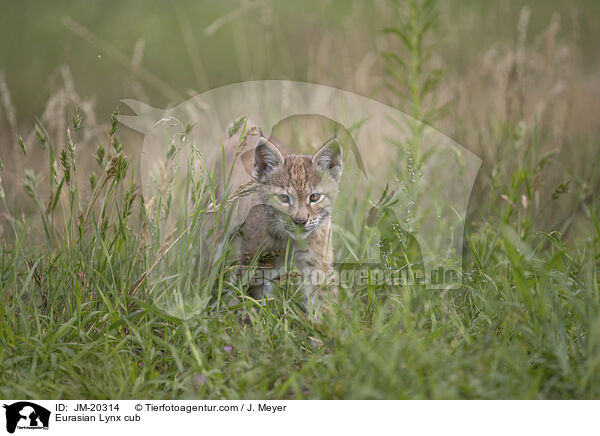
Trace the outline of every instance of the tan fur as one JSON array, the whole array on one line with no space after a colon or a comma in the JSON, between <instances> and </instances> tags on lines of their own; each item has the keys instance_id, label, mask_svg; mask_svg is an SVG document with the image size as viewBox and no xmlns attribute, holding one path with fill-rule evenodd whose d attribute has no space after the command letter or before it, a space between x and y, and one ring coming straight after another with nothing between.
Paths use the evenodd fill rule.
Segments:
<instances>
[{"instance_id":1,"label":"tan fur","mask_svg":"<svg viewBox=\"0 0 600 436\"><path fill-rule=\"evenodd\" d=\"M248 122L245 136L240 139L240 133L233 136L226 146L226 167L228 172L233 167L229 184L231 193L248 184L253 184L253 193L236 200L234 225L239 225L241 230L238 242L240 262L247 265L258 252L262 254L259 264L264 267L271 267L278 270L285 265L286 250L289 259L293 257L293 266L301 272L312 271L327 274L332 272L333 257L331 231L331 213L338 190L338 185L341 175L341 148L336 140L331 140L312 156L286 153L284 146L277 146L259 134L257 127ZM305 290L308 303L319 305L317 294L321 286L308 286ZM221 173L217 171L218 188L217 196L220 202L224 195ZM257 297L267 290L265 285L251 290ZM311 201L311 194L315 194L319 201Z\"/></svg>"}]
</instances>

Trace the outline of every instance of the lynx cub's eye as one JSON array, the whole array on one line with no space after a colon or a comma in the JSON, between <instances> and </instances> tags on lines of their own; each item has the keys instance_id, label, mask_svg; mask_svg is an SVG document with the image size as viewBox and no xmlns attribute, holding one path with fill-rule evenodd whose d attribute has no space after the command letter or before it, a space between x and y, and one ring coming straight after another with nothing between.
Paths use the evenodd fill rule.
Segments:
<instances>
[{"instance_id":1,"label":"lynx cub's eye","mask_svg":"<svg viewBox=\"0 0 600 436\"><path fill-rule=\"evenodd\" d=\"M276 196L280 202L285 203L283 204L288 204L290 199L288 195L284 194L277 194L277 196Z\"/></svg>"},{"instance_id":2,"label":"lynx cub's eye","mask_svg":"<svg viewBox=\"0 0 600 436\"><path fill-rule=\"evenodd\" d=\"M311 203L317 203L322 197L323 196L319 193L312 193L309 197L310 204Z\"/></svg>"}]
</instances>

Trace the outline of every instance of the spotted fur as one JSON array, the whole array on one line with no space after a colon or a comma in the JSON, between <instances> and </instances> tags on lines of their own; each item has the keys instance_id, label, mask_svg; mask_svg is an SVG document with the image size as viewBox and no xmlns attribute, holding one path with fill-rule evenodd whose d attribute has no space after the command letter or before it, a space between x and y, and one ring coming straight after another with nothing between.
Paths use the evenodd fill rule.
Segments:
<instances>
[{"instance_id":1,"label":"spotted fur","mask_svg":"<svg viewBox=\"0 0 600 436\"><path fill-rule=\"evenodd\" d=\"M331 231L331 214L338 191L342 170L342 150L338 141L333 139L324 144L318 152L313 155L283 154L276 145L264 137L256 137L252 155L251 179L256 185L255 193L240 200L237 211L245 217L241 226L239 245L241 261L245 263L251 261L257 253L262 253L261 265L279 270L284 264L287 249L288 259L293 256L294 267L301 271L316 271L326 275L332 272L333 257ZM308 286L306 290L307 303L319 305L318 286ZM269 289L266 284L252 290L255 296L259 296ZM249 152L239 158L246 161L246 171L249 163ZM242 176L236 183L245 183Z\"/></svg>"}]
</instances>

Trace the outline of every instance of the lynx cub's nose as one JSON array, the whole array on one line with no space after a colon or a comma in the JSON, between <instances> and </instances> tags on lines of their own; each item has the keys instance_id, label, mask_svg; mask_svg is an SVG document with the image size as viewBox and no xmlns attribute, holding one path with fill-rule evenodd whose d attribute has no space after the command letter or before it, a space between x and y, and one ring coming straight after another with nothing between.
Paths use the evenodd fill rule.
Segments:
<instances>
[{"instance_id":1,"label":"lynx cub's nose","mask_svg":"<svg viewBox=\"0 0 600 436\"><path fill-rule=\"evenodd\" d=\"M307 218L306 218L297 217L293 218L294 222L299 225L303 225L306 224L307 220Z\"/></svg>"}]
</instances>

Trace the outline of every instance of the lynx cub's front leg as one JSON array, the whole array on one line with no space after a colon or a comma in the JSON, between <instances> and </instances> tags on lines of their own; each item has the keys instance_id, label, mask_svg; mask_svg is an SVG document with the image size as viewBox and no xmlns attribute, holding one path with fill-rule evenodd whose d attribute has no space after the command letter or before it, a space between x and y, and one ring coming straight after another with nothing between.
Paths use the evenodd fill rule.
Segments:
<instances>
[{"instance_id":1,"label":"lynx cub's front leg","mask_svg":"<svg viewBox=\"0 0 600 436\"><path fill-rule=\"evenodd\" d=\"M334 282L333 256L330 248L331 244L330 223L318 230L312 244L299 251L294 260L298 270L302 273L304 298L308 313L317 321L323 309L329 307L330 303L337 297L337 288Z\"/></svg>"}]
</instances>

